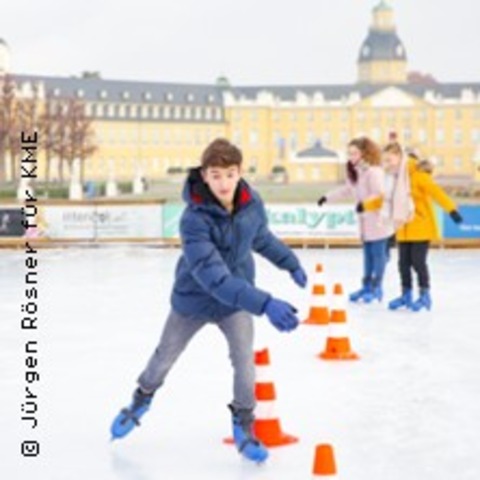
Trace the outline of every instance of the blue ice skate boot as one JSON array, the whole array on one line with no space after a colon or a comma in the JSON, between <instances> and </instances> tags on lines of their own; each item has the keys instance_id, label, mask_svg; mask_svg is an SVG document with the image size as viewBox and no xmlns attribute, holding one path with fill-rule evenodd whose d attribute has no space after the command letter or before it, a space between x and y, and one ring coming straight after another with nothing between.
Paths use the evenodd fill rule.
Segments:
<instances>
[{"instance_id":1,"label":"blue ice skate boot","mask_svg":"<svg viewBox=\"0 0 480 480\"><path fill-rule=\"evenodd\" d=\"M403 290L403 294L399 297L389 302L388 308L393 311L397 310L403 307L410 308L411 308L412 304L412 293L411 289Z\"/></svg>"},{"instance_id":2,"label":"blue ice skate boot","mask_svg":"<svg viewBox=\"0 0 480 480\"><path fill-rule=\"evenodd\" d=\"M129 407L124 408L115 418L111 426L112 440L125 437L135 426L140 426L140 419L148 410L153 398L153 393L149 394L142 392L140 388L137 388L134 393L132 402Z\"/></svg>"},{"instance_id":3,"label":"blue ice skate boot","mask_svg":"<svg viewBox=\"0 0 480 480\"><path fill-rule=\"evenodd\" d=\"M383 291L381 286L375 286L370 289L367 290L363 296L363 302L367 304L371 303L376 300L379 302L381 302L383 298Z\"/></svg>"},{"instance_id":4,"label":"blue ice skate boot","mask_svg":"<svg viewBox=\"0 0 480 480\"><path fill-rule=\"evenodd\" d=\"M414 312L418 312L423 309L425 308L427 310L431 310L432 302L429 290L427 289L421 289L419 298L411 305L411 310Z\"/></svg>"},{"instance_id":5,"label":"blue ice skate boot","mask_svg":"<svg viewBox=\"0 0 480 480\"><path fill-rule=\"evenodd\" d=\"M361 301L366 293L369 291L370 287L370 280L368 279L363 279L363 287L356 291L351 293L349 296L349 300L354 303Z\"/></svg>"},{"instance_id":6,"label":"blue ice skate boot","mask_svg":"<svg viewBox=\"0 0 480 480\"><path fill-rule=\"evenodd\" d=\"M232 405L228 405L232 415L233 438L238 451L242 456L251 461L258 463L264 462L268 457L268 451L264 445L257 439L255 437L252 430L254 419L253 413L251 409L235 409Z\"/></svg>"}]
</instances>

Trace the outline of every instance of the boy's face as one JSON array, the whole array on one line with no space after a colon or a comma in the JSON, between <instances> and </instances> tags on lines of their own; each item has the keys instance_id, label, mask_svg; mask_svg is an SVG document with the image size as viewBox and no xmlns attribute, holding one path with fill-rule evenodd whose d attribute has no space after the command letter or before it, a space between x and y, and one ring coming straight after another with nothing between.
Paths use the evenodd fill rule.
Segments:
<instances>
[{"instance_id":1,"label":"boy's face","mask_svg":"<svg viewBox=\"0 0 480 480\"><path fill-rule=\"evenodd\" d=\"M232 206L236 189L241 177L241 169L237 166L231 166L229 167L208 167L204 170L202 170L202 176L204 181L209 187L214 196L225 206Z\"/></svg>"}]
</instances>

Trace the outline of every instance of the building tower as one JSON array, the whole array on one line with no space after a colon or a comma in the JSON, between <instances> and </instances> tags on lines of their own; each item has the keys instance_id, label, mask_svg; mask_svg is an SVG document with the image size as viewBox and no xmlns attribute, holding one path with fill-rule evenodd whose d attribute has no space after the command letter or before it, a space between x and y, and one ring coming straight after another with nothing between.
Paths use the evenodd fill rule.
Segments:
<instances>
[{"instance_id":1,"label":"building tower","mask_svg":"<svg viewBox=\"0 0 480 480\"><path fill-rule=\"evenodd\" d=\"M362 45L358 61L358 82L370 84L401 84L407 82L407 57L405 47L397 34L396 29L393 10L386 0L381 0L379 4L373 9L373 22L371 26L367 37Z\"/></svg>"},{"instance_id":2,"label":"building tower","mask_svg":"<svg viewBox=\"0 0 480 480\"><path fill-rule=\"evenodd\" d=\"M1 38L0 39L0 75L5 75L5 74L10 72L10 51L8 46L6 42Z\"/></svg>"}]
</instances>

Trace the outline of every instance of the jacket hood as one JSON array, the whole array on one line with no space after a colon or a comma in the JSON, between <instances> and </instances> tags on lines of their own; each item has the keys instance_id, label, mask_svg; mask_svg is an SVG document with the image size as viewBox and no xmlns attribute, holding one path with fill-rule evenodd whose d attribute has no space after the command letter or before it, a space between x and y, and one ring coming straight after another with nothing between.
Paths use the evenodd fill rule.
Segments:
<instances>
[{"instance_id":1,"label":"jacket hood","mask_svg":"<svg viewBox=\"0 0 480 480\"><path fill-rule=\"evenodd\" d=\"M203 180L201 173L201 167L196 167L190 169L183 188L182 197L185 202L190 206L198 208L220 212L228 214L227 210L225 209L211 191L207 184ZM244 179L240 179L234 197L234 213L243 208L250 203L256 200L255 195L253 191Z\"/></svg>"}]
</instances>

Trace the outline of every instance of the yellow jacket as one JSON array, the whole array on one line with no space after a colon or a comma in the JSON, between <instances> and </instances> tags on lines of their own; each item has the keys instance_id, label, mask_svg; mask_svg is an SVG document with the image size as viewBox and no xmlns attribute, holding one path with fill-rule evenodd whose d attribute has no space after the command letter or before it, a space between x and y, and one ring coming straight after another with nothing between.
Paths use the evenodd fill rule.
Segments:
<instances>
[{"instance_id":1,"label":"yellow jacket","mask_svg":"<svg viewBox=\"0 0 480 480\"><path fill-rule=\"evenodd\" d=\"M409 160L408 167L410 182L411 193L415 210L413 219L397 230L396 235L397 242L431 241L439 239L439 231L435 216L432 200L435 202L448 213L456 210L456 206L452 199L448 196L442 188L435 183L430 172L421 163L419 164L414 160ZM383 201L380 197L364 203L364 210L375 210L381 208Z\"/></svg>"}]
</instances>

